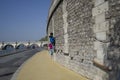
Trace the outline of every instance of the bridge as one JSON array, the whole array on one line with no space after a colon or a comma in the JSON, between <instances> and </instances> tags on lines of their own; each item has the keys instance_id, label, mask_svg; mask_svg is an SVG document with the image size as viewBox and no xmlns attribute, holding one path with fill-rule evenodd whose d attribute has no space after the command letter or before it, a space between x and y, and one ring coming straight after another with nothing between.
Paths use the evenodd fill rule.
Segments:
<instances>
[{"instance_id":1,"label":"bridge","mask_svg":"<svg viewBox=\"0 0 120 80\"><path fill-rule=\"evenodd\" d=\"M16 49L27 48L31 48L42 47L49 42L45 41L31 41L33 42L27 41L29 42L0 42L0 50L12 49Z\"/></svg>"}]
</instances>

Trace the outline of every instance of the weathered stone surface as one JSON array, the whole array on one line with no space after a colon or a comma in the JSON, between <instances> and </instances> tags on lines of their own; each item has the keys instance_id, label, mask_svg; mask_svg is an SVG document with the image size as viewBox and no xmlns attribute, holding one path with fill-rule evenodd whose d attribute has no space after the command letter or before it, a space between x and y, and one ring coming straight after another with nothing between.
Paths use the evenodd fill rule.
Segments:
<instances>
[{"instance_id":1,"label":"weathered stone surface","mask_svg":"<svg viewBox=\"0 0 120 80\"><path fill-rule=\"evenodd\" d=\"M97 6L105 2L103 1L105 0L94 0L95 6Z\"/></svg>"},{"instance_id":2,"label":"weathered stone surface","mask_svg":"<svg viewBox=\"0 0 120 80\"><path fill-rule=\"evenodd\" d=\"M109 31L109 22L107 21L105 22L94 25L94 33L102 32L105 31Z\"/></svg>"},{"instance_id":3,"label":"weathered stone surface","mask_svg":"<svg viewBox=\"0 0 120 80\"><path fill-rule=\"evenodd\" d=\"M97 24L101 23L105 21L105 13L102 13L96 16L95 17L95 24Z\"/></svg>"},{"instance_id":4,"label":"weathered stone surface","mask_svg":"<svg viewBox=\"0 0 120 80\"><path fill-rule=\"evenodd\" d=\"M107 39L107 35L106 32L97 32L99 33L95 33L97 39L100 40L106 40Z\"/></svg>"},{"instance_id":5,"label":"weathered stone surface","mask_svg":"<svg viewBox=\"0 0 120 80\"><path fill-rule=\"evenodd\" d=\"M55 60L66 67L91 79L94 80L118 80L118 75L120 74L116 71L120 70L120 68L117 68L117 70L116 70L116 66L112 66L116 64L117 66L119 66L120 50L119 45L120 47L120 30L119 28L120 24L116 24L120 19L120 0L61 0L61 1L58 5L57 1L53 2L55 6L56 3L57 5L54 11L53 7L51 7L53 12L53 14L50 19L49 17L48 33L53 32L55 37L56 37L56 50ZM97 59L99 63L105 66L106 67L113 67L113 71L106 73L106 71L97 66L95 66L93 60ZM114 72L114 78L111 78L111 76ZM108 78L109 75L109 79Z\"/></svg>"},{"instance_id":6,"label":"weathered stone surface","mask_svg":"<svg viewBox=\"0 0 120 80\"><path fill-rule=\"evenodd\" d=\"M108 2L105 2L99 5L94 8L93 7L92 14L94 16L95 16L105 12L108 11ZM96 3L100 2L99 3L103 2L103 0L96 0L97 2Z\"/></svg>"}]
</instances>

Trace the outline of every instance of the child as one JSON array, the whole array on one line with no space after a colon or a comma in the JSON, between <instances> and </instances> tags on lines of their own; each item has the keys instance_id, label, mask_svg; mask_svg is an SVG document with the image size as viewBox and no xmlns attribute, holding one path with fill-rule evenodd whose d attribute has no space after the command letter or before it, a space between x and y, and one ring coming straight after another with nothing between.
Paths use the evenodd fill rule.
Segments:
<instances>
[{"instance_id":1,"label":"child","mask_svg":"<svg viewBox=\"0 0 120 80\"><path fill-rule=\"evenodd\" d=\"M52 43L49 43L48 47L50 55L52 56L54 52Z\"/></svg>"},{"instance_id":2,"label":"child","mask_svg":"<svg viewBox=\"0 0 120 80\"><path fill-rule=\"evenodd\" d=\"M53 36L49 36L50 42L52 44L53 48L54 51L55 49L55 38Z\"/></svg>"}]
</instances>

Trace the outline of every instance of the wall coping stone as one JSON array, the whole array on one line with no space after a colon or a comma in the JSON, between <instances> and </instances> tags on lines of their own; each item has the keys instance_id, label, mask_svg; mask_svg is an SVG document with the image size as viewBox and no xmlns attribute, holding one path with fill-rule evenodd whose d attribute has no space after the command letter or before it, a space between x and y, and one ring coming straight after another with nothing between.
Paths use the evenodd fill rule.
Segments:
<instances>
[{"instance_id":1,"label":"wall coping stone","mask_svg":"<svg viewBox=\"0 0 120 80\"><path fill-rule=\"evenodd\" d=\"M47 26L46 32L48 32L48 28L50 20L51 20L52 16L60 4L63 0L54 0L54 1L51 5L50 9L49 10L48 19L47 23L48 21Z\"/></svg>"}]
</instances>

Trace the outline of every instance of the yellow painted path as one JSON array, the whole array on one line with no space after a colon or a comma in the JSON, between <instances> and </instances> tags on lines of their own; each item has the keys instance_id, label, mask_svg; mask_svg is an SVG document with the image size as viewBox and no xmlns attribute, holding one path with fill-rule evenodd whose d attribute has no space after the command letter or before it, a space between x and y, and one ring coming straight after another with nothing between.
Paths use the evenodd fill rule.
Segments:
<instances>
[{"instance_id":1,"label":"yellow painted path","mask_svg":"<svg viewBox=\"0 0 120 80\"><path fill-rule=\"evenodd\" d=\"M21 70L20 71L17 76L17 79L15 80L87 80L87 79L81 76L74 72L69 70L58 64L52 60L48 53L48 51L44 51L40 52L35 54L37 55L35 55L30 59L23 65Z\"/></svg>"}]
</instances>

